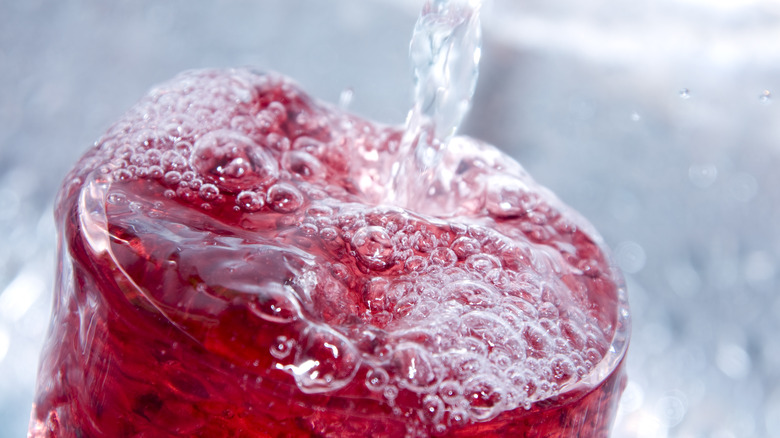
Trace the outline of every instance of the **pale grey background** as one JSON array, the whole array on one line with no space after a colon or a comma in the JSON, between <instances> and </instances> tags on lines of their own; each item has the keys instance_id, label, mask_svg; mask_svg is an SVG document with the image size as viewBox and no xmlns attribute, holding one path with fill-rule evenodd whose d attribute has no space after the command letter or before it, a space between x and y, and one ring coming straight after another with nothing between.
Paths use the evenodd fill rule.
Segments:
<instances>
[{"instance_id":1,"label":"pale grey background","mask_svg":"<svg viewBox=\"0 0 780 438\"><path fill-rule=\"evenodd\" d=\"M463 131L497 144L519 159L535 177L592 220L605 237L628 276L635 329L628 364L631 378L614 432L615 437L767 437L780 430L780 297L778 287L780 172L780 103L771 93L780 94L780 4L776 1L744 0L546 0L495 0L486 12L483 68L474 109ZM81 153L148 88L187 68L251 65L287 73L321 99L336 101L344 88L354 89L353 111L387 122L401 122L408 107L411 83L405 51L421 0L106 1L0 0L0 437L25 436L37 358L48 317L54 267L54 228L50 206L61 178Z\"/></svg>"}]
</instances>

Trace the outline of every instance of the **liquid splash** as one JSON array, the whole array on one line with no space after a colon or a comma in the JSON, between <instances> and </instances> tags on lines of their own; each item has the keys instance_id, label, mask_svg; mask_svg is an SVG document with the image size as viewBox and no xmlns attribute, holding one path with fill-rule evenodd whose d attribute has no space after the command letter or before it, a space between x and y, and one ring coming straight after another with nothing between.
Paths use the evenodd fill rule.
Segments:
<instances>
[{"instance_id":1,"label":"liquid splash","mask_svg":"<svg viewBox=\"0 0 780 438\"><path fill-rule=\"evenodd\" d=\"M408 115L404 137L399 152L399 160L393 168L391 181L386 200L391 204L411 206L423 206L425 199L436 195L437 167L450 139L454 136L470 107L477 82L481 55L481 29L480 20L481 0L428 0L424 6L414 29L410 45L410 58L413 68L415 85L413 106Z\"/></svg>"}]
</instances>

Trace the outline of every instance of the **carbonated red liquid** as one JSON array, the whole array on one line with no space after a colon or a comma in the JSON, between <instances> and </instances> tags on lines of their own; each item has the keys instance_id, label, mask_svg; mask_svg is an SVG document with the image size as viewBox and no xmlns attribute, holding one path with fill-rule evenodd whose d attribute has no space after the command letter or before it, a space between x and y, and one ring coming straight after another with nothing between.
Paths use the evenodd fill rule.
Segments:
<instances>
[{"instance_id":1,"label":"carbonated red liquid","mask_svg":"<svg viewBox=\"0 0 780 438\"><path fill-rule=\"evenodd\" d=\"M30 431L31 437L182 437L390 437L457 436L606 437L625 381L621 364L628 336L628 316L621 278L604 254L599 238L587 223L532 180L517 163L494 148L467 138L454 138L423 197L413 205L381 205L404 131L368 122L311 99L284 77L241 70L188 72L153 91L105 134L69 175L55 207L60 236L60 266L50 331L42 356Z\"/></svg>"}]
</instances>

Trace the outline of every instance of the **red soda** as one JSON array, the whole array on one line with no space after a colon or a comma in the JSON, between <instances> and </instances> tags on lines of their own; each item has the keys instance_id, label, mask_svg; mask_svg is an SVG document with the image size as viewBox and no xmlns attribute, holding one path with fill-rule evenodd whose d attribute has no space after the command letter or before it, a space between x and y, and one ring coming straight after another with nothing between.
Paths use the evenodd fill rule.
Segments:
<instances>
[{"instance_id":1,"label":"red soda","mask_svg":"<svg viewBox=\"0 0 780 438\"><path fill-rule=\"evenodd\" d=\"M516 162L489 145L465 138L453 139L425 194L416 205L382 205L404 129L374 124L312 99L285 77L242 70L188 72L152 91L101 138L68 176L56 204L60 259L51 325L42 356L29 437L402 437L451 436L606 437L625 381L622 364L628 337L628 314L622 281L590 225L532 180Z\"/></svg>"}]
</instances>

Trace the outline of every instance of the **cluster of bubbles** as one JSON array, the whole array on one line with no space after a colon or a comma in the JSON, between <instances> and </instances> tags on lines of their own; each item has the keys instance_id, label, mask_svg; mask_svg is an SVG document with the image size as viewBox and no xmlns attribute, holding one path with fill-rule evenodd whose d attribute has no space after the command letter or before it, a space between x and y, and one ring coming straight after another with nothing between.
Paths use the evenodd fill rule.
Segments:
<instances>
[{"instance_id":1,"label":"cluster of bubbles","mask_svg":"<svg viewBox=\"0 0 780 438\"><path fill-rule=\"evenodd\" d=\"M505 411L530 405L562 392L586 378L607 353L615 329L620 282L588 225L532 181L516 162L490 146L462 137L453 138L422 203L403 206L374 206L386 189L403 131L369 123L309 99L285 78L242 70L190 72L155 90L110 130L78 172L96 172L97 177L114 184L134 184L162 194L161 198L189 204L221 220L231 216L243 227L310 254L318 263L304 265L287 284L267 285L257 315L278 325L305 322L297 337L280 335L268 349L276 368L292 375L301 391L312 394L334 393L347 387L360 375L364 389L401 413L410 406L423 423L446 428L491 418Z\"/></svg>"}]
</instances>

